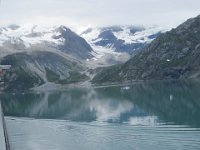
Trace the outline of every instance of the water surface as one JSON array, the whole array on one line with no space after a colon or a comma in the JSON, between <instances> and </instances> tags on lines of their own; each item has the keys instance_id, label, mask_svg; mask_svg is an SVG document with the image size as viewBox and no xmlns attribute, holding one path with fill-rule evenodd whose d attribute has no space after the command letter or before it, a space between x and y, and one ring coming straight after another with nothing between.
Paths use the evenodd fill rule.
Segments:
<instances>
[{"instance_id":1,"label":"water surface","mask_svg":"<svg viewBox=\"0 0 200 150\"><path fill-rule=\"evenodd\" d=\"M79 150L120 150L124 149L128 150L161 149L200 149L200 91L200 83L196 82L158 82L156 83L142 83L129 86L122 86L98 88L82 88L70 89L62 91L17 93L8 93L1 96L6 117L6 121L12 150Z\"/></svg>"}]
</instances>

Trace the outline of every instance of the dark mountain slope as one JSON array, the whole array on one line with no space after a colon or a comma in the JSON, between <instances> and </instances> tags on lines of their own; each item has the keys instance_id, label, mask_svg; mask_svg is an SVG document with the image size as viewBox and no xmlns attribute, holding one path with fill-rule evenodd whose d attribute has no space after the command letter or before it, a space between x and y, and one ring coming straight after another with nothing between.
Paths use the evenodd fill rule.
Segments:
<instances>
[{"instance_id":1,"label":"dark mountain slope","mask_svg":"<svg viewBox=\"0 0 200 150\"><path fill-rule=\"evenodd\" d=\"M75 33L70 30L70 29L63 26L62 26L58 28L58 31L62 34L57 37L55 35L55 38L60 38L61 36L64 40L64 45L60 46L62 51L70 54L76 58L80 58L87 59L92 57L91 52L92 52L92 48L90 46L86 41L86 40L79 36Z\"/></svg>"},{"instance_id":2,"label":"dark mountain slope","mask_svg":"<svg viewBox=\"0 0 200 150\"><path fill-rule=\"evenodd\" d=\"M120 82L136 80L156 80L173 79L177 79L200 78L200 16L188 20L184 23L179 26L175 29L160 35L157 39L147 46L126 63L122 65L110 67L105 69L95 76L92 82L95 83L116 82Z\"/></svg>"},{"instance_id":3,"label":"dark mountain slope","mask_svg":"<svg viewBox=\"0 0 200 150\"><path fill-rule=\"evenodd\" d=\"M32 88L37 87L45 83L49 83L50 82L60 84L66 84L84 81L88 79L88 77L82 72L86 70L86 68L81 63L59 55L55 53L42 51L37 51L33 52L25 53L27 52L9 55L3 58L3 59L0 64L8 64L12 65L11 70L10 72L9 72L5 75L6 87L7 90L26 90Z\"/></svg>"}]
</instances>

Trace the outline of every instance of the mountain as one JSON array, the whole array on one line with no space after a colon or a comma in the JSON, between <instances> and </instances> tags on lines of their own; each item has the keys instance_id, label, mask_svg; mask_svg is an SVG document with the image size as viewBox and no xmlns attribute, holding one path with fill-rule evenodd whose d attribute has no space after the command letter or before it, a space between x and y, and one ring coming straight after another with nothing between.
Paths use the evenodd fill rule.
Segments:
<instances>
[{"instance_id":1,"label":"mountain","mask_svg":"<svg viewBox=\"0 0 200 150\"><path fill-rule=\"evenodd\" d=\"M166 32L166 29L159 27L150 27L146 28L141 26L111 26L109 27L93 28L89 28L83 31L83 32L79 34L88 41L94 49L101 47L107 48L108 51L123 52L132 53L136 50L141 48L152 41L163 32Z\"/></svg>"},{"instance_id":2,"label":"mountain","mask_svg":"<svg viewBox=\"0 0 200 150\"><path fill-rule=\"evenodd\" d=\"M88 80L88 77L83 73L86 69L86 68L81 62L75 61L72 59L65 56L65 57L55 53L44 51L35 51L33 52L24 52L13 54L6 56L2 59L1 64L8 64L12 65L11 69L12 70L5 75L6 89L9 90L24 90L40 86L43 84L47 83L66 84L74 83L83 81Z\"/></svg>"},{"instance_id":3,"label":"mountain","mask_svg":"<svg viewBox=\"0 0 200 150\"><path fill-rule=\"evenodd\" d=\"M86 59L92 59L92 49L85 39L84 39L68 28L64 26L44 28L45 27L33 26L25 26L11 25L9 26L0 28L0 56L1 64L6 65L12 65L11 69L12 70L5 75L6 87L7 90L24 90L29 89L40 86L44 84L68 84L72 83L81 82L89 79L89 77L84 73L87 69L86 64L85 66Z\"/></svg>"},{"instance_id":4,"label":"mountain","mask_svg":"<svg viewBox=\"0 0 200 150\"><path fill-rule=\"evenodd\" d=\"M63 26L62 26L58 28L58 33L59 31L60 35L54 35L53 39L64 39L64 45L60 46L60 49L66 53L70 53L71 54L77 58L82 58L87 59L92 58L92 53L91 55L92 49L88 43L87 44L86 40L77 35L76 33L71 31L70 29Z\"/></svg>"},{"instance_id":5,"label":"mountain","mask_svg":"<svg viewBox=\"0 0 200 150\"><path fill-rule=\"evenodd\" d=\"M6 75L7 89L12 90L23 90L32 88L51 83L54 84L69 84L89 80L88 73L88 69L93 69L99 66L107 66L113 64L118 64L127 61L134 52L149 43L162 32L165 32L159 28L147 28L130 26L124 27L117 26L89 29L86 30L80 34L74 32L65 26L53 27L29 26L21 26L13 24L5 27L0 27L0 54L1 64L8 64L12 65L10 73ZM93 33L99 33L96 35Z\"/></svg>"},{"instance_id":6,"label":"mountain","mask_svg":"<svg viewBox=\"0 0 200 150\"><path fill-rule=\"evenodd\" d=\"M60 51L69 55L70 55L75 58L84 60L92 58L92 49L88 43L82 38L74 32L72 31L68 28L64 26L56 27L51 27L29 26L23 26L21 27L17 25L11 25L9 26L0 28L0 46L1 56L7 56L5 55L21 52L31 51L38 50L42 49L42 51L48 51L50 50L54 52L56 51Z\"/></svg>"},{"instance_id":7,"label":"mountain","mask_svg":"<svg viewBox=\"0 0 200 150\"><path fill-rule=\"evenodd\" d=\"M92 64L98 64L98 66L102 66L116 64L120 64L125 62L130 59L130 58L134 53L142 48L151 42L158 36L162 33L167 31L167 28L164 28L156 26L152 27L132 26L109 26L105 27L91 27L87 28L81 32L79 32L79 35L85 39L90 44L94 51L93 51L92 55L95 56L89 61L92 61Z\"/></svg>"},{"instance_id":8,"label":"mountain","mask_svg":"<svg viewBox=\"0 0 200 150\"><path fill-rule=\"evenodd\" d=\"M101 70L93 79L92 83L119 82L123 82L143 80L153 80L176 79L191 79L200 77L200 20L200 16L195 17L197 18L192 18L187 21L176 28L168 32L161 34L161 35L132 58L124 64L110 67L105 69L101 69Z\"/></svg>"},{"instance_id":9,"label":"mountain","mask_svg":"<svg viewBox=\"0 0 200 150\"><path fill-rule=\"evenodd\" d=\"M60 51L77 59L85 61L91 61L91 64L101 64L105 65L116 64L121 63L127 61L132 53L137 50L140 49L157 37L161 32L167 31L159 27L154 27L148 28L133 26L115 26L96 28L89 28L79 33L75 33L68 28L62 25L53 27L44 27L35 25L23 26L13 24L8 26L2 27L0 29L0 47L1 57L11 54L22 52L39 50L43 50L47 51L56 52Z\"/></svg>"}]
</instances>

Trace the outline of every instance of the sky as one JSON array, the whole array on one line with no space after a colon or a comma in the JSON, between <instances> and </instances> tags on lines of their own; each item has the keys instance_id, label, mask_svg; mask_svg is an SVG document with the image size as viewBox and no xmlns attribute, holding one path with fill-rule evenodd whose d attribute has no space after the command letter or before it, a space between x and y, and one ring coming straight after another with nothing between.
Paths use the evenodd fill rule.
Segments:
<instances>
[{"instance_id":1,"label":"sky","mask_svg":"<svg viewBox=\"0 0 200 150\"><path fill-rule=\"evenodd\" d=\"M24 24L50 25L64 25L73 27L96 26L126 25L137 25L150 26L154 25L175 27L189 18L194 17L200 14L200 0L1 0L0 9L0 25L17 24L21 25Z\"/></svg>"}]
</instances>

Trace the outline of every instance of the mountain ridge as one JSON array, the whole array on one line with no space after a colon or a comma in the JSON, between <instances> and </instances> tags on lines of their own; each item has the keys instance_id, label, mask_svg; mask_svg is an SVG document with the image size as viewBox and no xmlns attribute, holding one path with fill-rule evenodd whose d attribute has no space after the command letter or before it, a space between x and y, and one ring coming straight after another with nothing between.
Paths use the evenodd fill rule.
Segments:
<instances>
[{"instance_id":1,"label":"mountain ridge","mask_svg":"<svg viewBox=\"0 0 200 150\"><path fill-rule=\"evenodd\" d=\"M180 79L191 79L200 77L200 41L200 16L196 17L188 20L176 28L172 30L162 34L137 54L123 65L110 67L102 71L93 78L92 82L97 84L101 83L120 82L124 82L144 80L157 80Z\"/></svg>"},{"instance_id":2,"label":"mountain ridge","mask_svg":"<svg viewBox=\"0 0 200 150\"><path fill-rule=\"evenodd\" d=\"M10 75L6 75L6 81L8 84L7 89L19 89L23 90L41 86L44 84L52 83L59 84L73 84L79 82L89 81L93 76L95 71L90 70L100 66L108 66L112 64L119 64L124 62L129 59L132 54L125 51L117 51L105 45L97 45L94 48L90 40L82 37L65 26L53 27L49 27L47 28L34 25L32 26L24 27L15 24L0 28L0 40L1 64L9 64L13 66L11 69ZM146 43L144 40L140 48L153 40L155 37L154 33L160 33L160 29L152 29L156 31L146 33L146 28L131 26L125 29L118 26L110 27L101 27L102 32L96 37L103 36L105 41L107 37L107 32L114 37L114 41L108 39L109 41L118 45L122 40L125 45L127 41L134 42L133 40L141 42L139 38L148 38L149 35L152 39ZM81 34L83 35L89 33L93 30L89 29ZM79 69L72 67L76 63ZM125 35L120 38L117 34ZM96 43L100 39L95 39ZM93 35L92 39L97 38ZM127 31L130 35L126 34ZM59 66L62 69L58 69Z\"/></svg>"},{"instance_id":3,"label":"mountain ridge","mask_svg":"<svg viewBox=\"0 0 200 150\"><path fill-rule=\"evenodd\" d=\"M74 32L68 28L64 26L54 27L40 27L36 25L35 26L25 27L21 27L17 25L11 25L9 26L0 28L0 43L1 53L9 54L16 53L20 51L29 51L29 49L35 50L36 52L39 48L40 50L39 46L46 47L44 50L48 50L49 48L58 50L62 51L62 52L83 60L87 59L92 57L91 53L92 49L88 43L82 38ZM82 54L78 53L82 51Z\"/></svg>"}]
</instances>

